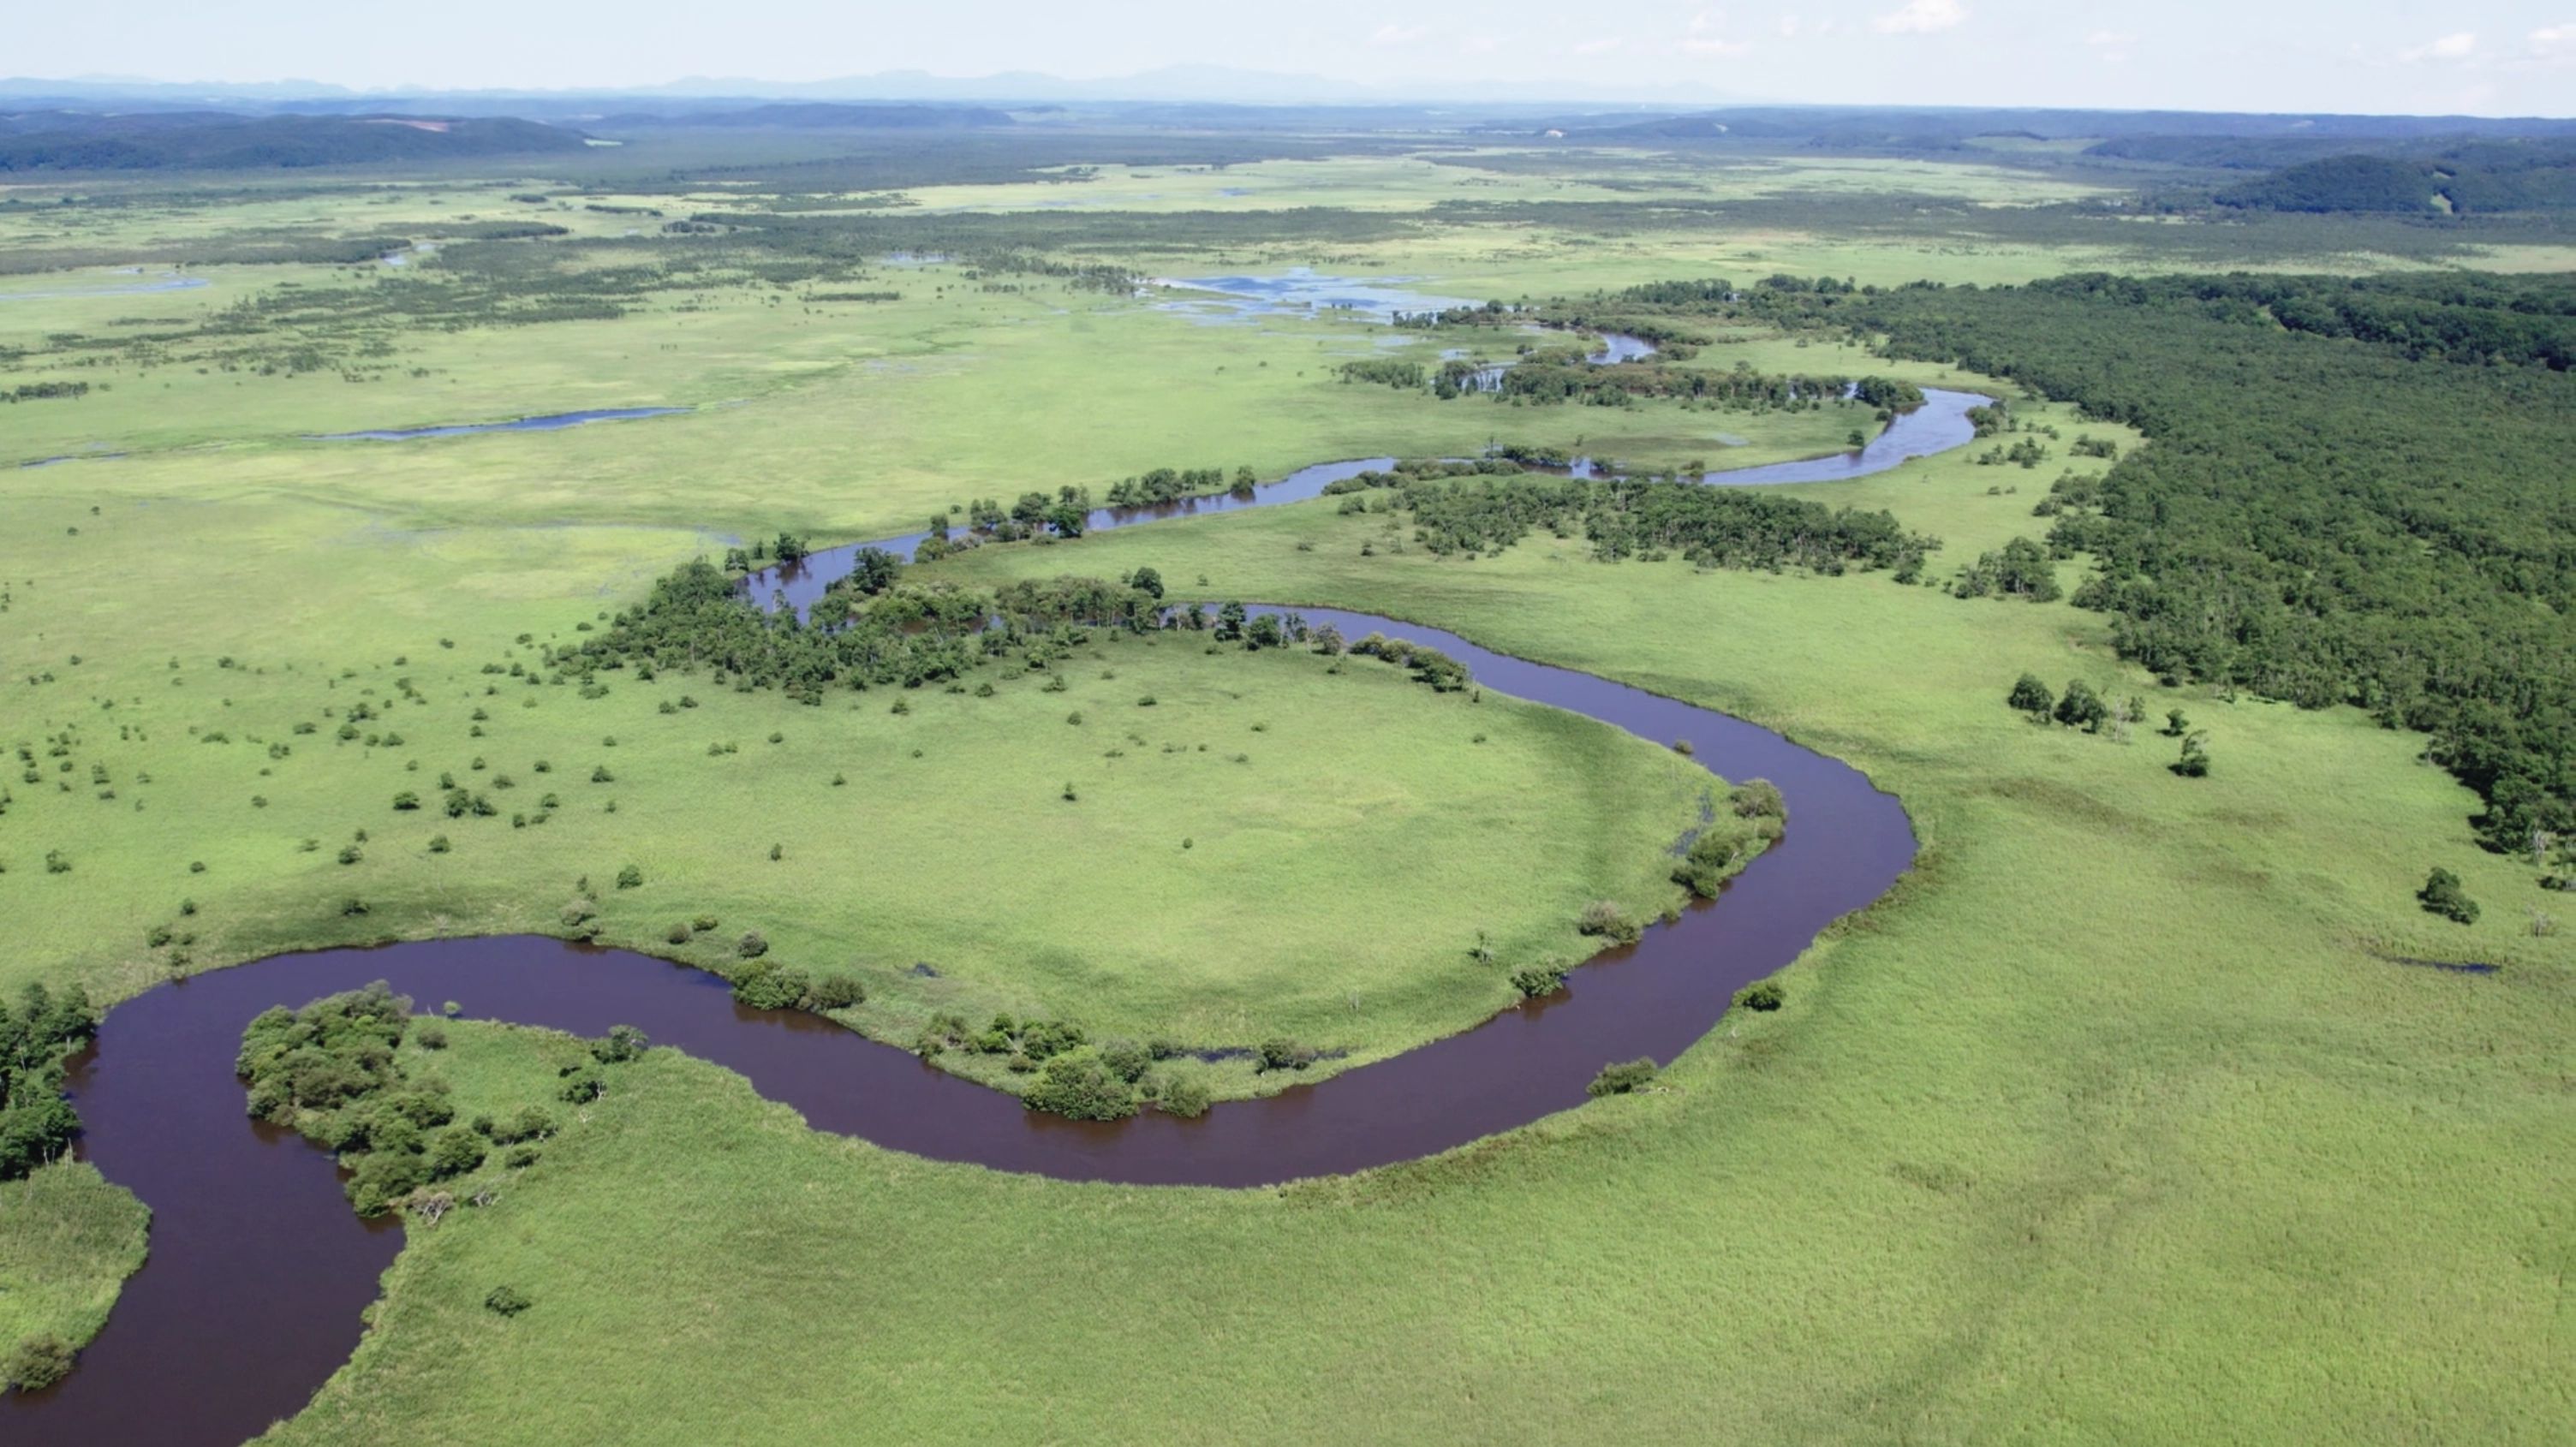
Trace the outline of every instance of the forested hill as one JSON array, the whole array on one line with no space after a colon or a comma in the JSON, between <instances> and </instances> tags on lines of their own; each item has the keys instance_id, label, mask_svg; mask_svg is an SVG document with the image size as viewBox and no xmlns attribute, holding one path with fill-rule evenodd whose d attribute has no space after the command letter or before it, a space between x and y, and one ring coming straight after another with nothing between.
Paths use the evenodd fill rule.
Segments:
<instances>
[{"instance_id":1,"label":"forested hill","mask_svg":"<svg viewBox=\"0 0 2576 1447\"><path fill-rule=\"evenodd\" d=\"M2487 142L2459 146L2430 157L2346 153L2292 166L2217 191L2212 198L2220 206L2274 211L2465 213L2576 208L2576 145L2565 142L2520 144Z\"/></svg>"},{"instance_id":2,"label":"forested hill","mask_svg":"<svg viewBox=\"0 0 2576 1447\"><path fill-rule=\"evenodd\" d=\"M443 118L404 116L240 116L208 112L105 115L62 110L0 115L0 172L178 169L230 170L308 167L573 151L587 145L580 132L516 118Z\"/></svg>"},{"instance_id":3,"label":"forested hill","mask_svg":"<svg viewBox=\"0 0 2576 1447\"><path fill-rule=\"evenodd\" d=\"M1959 363L2142 428L2152 441L2108 469L2098 511L2068 510L2052 537L2094 555L2102 568L2075 601L2113 614L2120 651L2157 672L2234 684L2313 707L2346 700L2433 737L2431 753L2489 801L2483 829L2499 847L2522 847L2533 828L2576 829L2576 445L2576 282L2443 275L2361 281L2325 277L2121 278L2094 274L2001 289L1916 287L1875 295L1807 298L1802 307L1883 336L1895 355Z\"/></svg>"}]
</instances>

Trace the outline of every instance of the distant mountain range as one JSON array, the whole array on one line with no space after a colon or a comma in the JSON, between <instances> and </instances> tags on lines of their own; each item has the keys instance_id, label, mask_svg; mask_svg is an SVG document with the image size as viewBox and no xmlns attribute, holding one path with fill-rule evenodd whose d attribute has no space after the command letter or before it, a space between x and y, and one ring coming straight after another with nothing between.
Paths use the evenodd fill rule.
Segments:
<instances>
[{"instance_id":1,"label":"distant mountain range","mask_svg":"<svg viewBox=\"0 0 2576 1447\"><path fill-rule=\"evenodd\" d=\"M1588 85L1555 90L1522 82L1364 83L1212 65L1180 65L1120 77L1080 80L1033 72L1008 72L978 77L945 77L918 70L900 70L806 82L694 77L653 85L557 90L437 90L409 87L364 91L318 82L291 79L262 83L164 82L116 76L0 79L0 104L35 100L100 105L285 109L405 108L418 103L483 112L503 103L523 112L533 100L552 108L628 100L913 101L1016 103L1210 102L1243 105L1416 105L1448 102L1559 107ZM1701 85L1629 88L1621 99L1641 105L1717 105L1737 98ZM1614 110L1618 102L1595 102Z\"/></svg>"},{"instance_id":2,"label":"distant mountain range","mask_svg":"<svg viewBox=\"0 0 2576 1447\"><path fill-rule=\"evenodd\" d=\"M44 110L0 114L0 174L46 171L107 171L177 169L251 170L577 151L589 144L580 132L511 117L481 117L245 115L227 112L163 111L118 115L78 111Z\"/></svg>"}]
</instances>

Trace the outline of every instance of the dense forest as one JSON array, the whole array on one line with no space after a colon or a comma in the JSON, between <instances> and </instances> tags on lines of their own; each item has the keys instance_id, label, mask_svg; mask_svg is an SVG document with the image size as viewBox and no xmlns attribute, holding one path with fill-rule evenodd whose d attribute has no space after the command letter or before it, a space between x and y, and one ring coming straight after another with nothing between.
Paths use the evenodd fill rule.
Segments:
<instances>
[{"instance_id":1,"label":"dense forest","mask_svg":"<svg viewBox=\"0 0 2576 1447\"><path fill-rule=\"evenodd\" d=\"M2286 167L2265 176L2220 189L2211 197L2221 207L2300 212L2382 212L2455 214L2576 208L2576 142L2479 143L2451 147L2430 156L2340 154Z\"/></svg>"},{"instance_id":2,"label":"dense forest","mask_svg":"<svg viewBox=\"0 0 2576 1447\"><path fill-rule=\"evenodd\" d=\"M2566 485L2576 433L2576 286L2562 280L2414 276L2371 279L2235 276L2140 279L2084 274L2015 288L1913 286L1875 295L1805 297L1810 318L1882 338L1891 354L1964 365L2141 429L2151 440L2110 467L2090 505L2058 506L2051 541L2092 554L2100 568L2074 601L2113 614L2120 652L2167 677L2240 687L2313 707L2347 701L2432 738L2429 753L2485 798L2484 834L2497 848L2528 848L2535 829L2565 836L2576 824L2576 492Z\"/></svg>"}]
</instances>

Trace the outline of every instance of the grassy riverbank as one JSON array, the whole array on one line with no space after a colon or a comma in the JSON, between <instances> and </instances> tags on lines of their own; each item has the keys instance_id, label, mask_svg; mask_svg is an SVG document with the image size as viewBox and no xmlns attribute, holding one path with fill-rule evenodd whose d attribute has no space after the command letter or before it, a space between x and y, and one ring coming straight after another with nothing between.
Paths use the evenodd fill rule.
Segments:
<instances>
[{"instance_id":1,"label":"grassy riverbank","mask_svg":"<svg viewBox=\"0 0 2576 1447\"><path fill-rule=\"evenodd\" d=\"M2060 606L1960 601L1876 579L1815 580L1583 562L1544 540L1471 565L1356 553L1358 522L1319 506L1086 541L1082 555L1208 573L1218 588L1402 610L1493 644L1747 712L1855 761L1906 798L1928 847L1898 893L1786 972L1787 1008L1730 1022L1671 1066L1654 1095L1593 1104L1488 1146L1355 1179L1251 1193L1072 1187L923 1163L808 1133L721 1071L657 1057L554 1178L409 1250L389 1284L393 1311L284 1442L355 1442L424 1422L445 1440L542 1441L584 1414L614 1413L647 1440L861 1436L936 1441L1055 1435L1452 1441L1650 1435L1753 1441L1994 1441L2048 1422L2050 1439L2551 1438L2566 1403L2553 1381L2557 1162L2571 1144L2553 1085L2576 1004L2557 943L2431 921L2406 896L2428 856L2462 865L2475 892L2510 888L2467 844L2462 791L2362 718L2157 692L2106 657L2095 617ZM2025 724L2001 700L2022 667L2179 703L2214 731L2212 776L2177 780L2152 734L2129 746ZM541 1306L505 1325L477 1304L497 1280L530 1281ZM724 1342L762 1340L768 1390L745 1395ZM2497 960L2488 977L2405 966L2386 954ZM1061 563L988 550L976 569ZM1080 1255L1078 1275L1015 1266Z\"/></svg>"},{"instance_id":2,"label":"grassy riverbank","mask_svg":"<svg viewBox=\"0 0 2576 1447\"><path fill-rule=\"evenodd\" d=\"M48 1346L79 1349L104 1325L124 1278L140 1267L146 1257L149 1211L129 1192L106 1181L87 1162L67 1161L44 1167L26 1178L0 1182L0 1390L26 1362L42 1359Z\"/></svg>"}]
</instances>

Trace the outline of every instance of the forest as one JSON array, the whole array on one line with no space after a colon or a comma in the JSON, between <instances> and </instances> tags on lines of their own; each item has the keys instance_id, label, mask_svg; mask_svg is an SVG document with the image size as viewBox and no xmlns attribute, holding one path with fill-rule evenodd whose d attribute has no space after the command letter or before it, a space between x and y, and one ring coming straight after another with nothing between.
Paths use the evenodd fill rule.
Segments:
<instances>
[{"instance_id":1,"label":"forest","mask_svg":"<svg viewBox=\"0 0 2576 1447\"><path fill-rule=\"evenodd\" d=\"M2137 279L2080 275L2014 288L1910 286L1872 296L1809 299L1811 316L1885 338L1890 354L1966 365L2143 431L2153 444L2117 459L2101 480L2098 506L2060 512L2050 537L2093 556L2099 568L2073 600L2113 615L2120 653L2173 680L2218 682L2315 708L2349 701L2384 723L2430 735L2429 753L2484 798L2483 835L2496 848L2517 851L2576 826L2576 523L2576 497L2564 484L2576 435L2576 377L2567 370L2576 328L2576 286L2562 279L2252 277Z\"/></svg>"}]
</instances>

